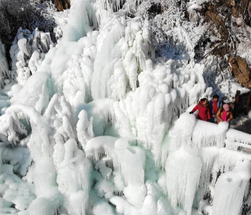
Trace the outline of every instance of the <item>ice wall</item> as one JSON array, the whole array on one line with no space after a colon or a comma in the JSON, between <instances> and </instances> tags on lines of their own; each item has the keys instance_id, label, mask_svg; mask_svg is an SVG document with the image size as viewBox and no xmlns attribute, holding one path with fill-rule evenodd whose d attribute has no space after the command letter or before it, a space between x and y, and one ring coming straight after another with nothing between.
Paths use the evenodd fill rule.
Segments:
<instances>
[{"instance_id":1,"label":"ice wall","mask_svg":"<svg viewBox=\"0 0 251 215\"><path fill-rule=\"evenodd\" d=\"M166 189L172 206L176 208L179 204L186 212L186 214L192 214L192 208L197 207L205 213L214 214L239 214L245 197L248 191L251 170L250 167L251 157L249 154L234 152L229 152L223 147L225 143L226 137L232 135L227 133L235 132L232 130L228 131L228 124L224 123L216 124L205 122L195 119L195 116L184 112L175 123L173 129L169 132L170 140L169 155L167 159L165 168L166 172ZM200 198L204 198L208 194L213 200L213 208L207 209L208 205ZM244 142L247 136L240 133L239 137ZM223 201L227 204L224 205L219 201ZM230 205L234 207L229 209ZM238 187L235 191L235 186ZM235 202L234 205L231 201Z\"/></svg>"}]
</instances>

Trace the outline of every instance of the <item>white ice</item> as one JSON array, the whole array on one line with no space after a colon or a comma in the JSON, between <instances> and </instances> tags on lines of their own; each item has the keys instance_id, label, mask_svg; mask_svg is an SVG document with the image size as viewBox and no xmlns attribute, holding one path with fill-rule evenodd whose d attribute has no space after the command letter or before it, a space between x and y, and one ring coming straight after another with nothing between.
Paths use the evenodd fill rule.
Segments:
<instances>
[{"instance_id":1,"label":"white ice","mask_svg":"<svg viewBox=\"0 0 251 215\"><path fill-rule=\"evenodd\" d=\"M151 2L143 1L106 1L72 0L72 8L63 12L54 12L58 25L55 29L57 44L53 44L49 33L42 32L37 29L32 32L26 29L19 29L10 49L12 63L10 72L7 64L4 46L0 43L0 125L0 213L46 215L61 214L82 215L86 214L105 215L177 215L185 214L190 215L206 213L212 215L237 214L241 212L243 203L247 197L250 177L250 154L237 151L237 146L250 144L250 135L229 128L229 123L215 124L198 120L195 115L187 112L203 97L209 98L215 89L208 87L208 77L212 74L213 58L209 56L206 63L194 60L194 48L205 30L205 26L195 26L197 9L204 1L188 1L189 15L195 22L183 23L175 1L160 2L162 6L169 5L164 12L155 16L150 20L146 18ZM168 37L166 41L159 41L157 29L162 29ZM226 81L223 87L227 88Z\"/></svg>"}]
</instances>

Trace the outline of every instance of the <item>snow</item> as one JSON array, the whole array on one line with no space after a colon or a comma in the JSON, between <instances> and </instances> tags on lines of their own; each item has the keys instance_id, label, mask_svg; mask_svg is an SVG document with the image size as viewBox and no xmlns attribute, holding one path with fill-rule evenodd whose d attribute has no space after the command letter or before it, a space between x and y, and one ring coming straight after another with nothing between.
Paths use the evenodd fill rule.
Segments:
<instances>
[{"instance_id":1,"label":"snow","mask_svg":"<svg viewBox=\"0 0 251 215\"><path fill-rule=\"evenodd\" d=\"M84 214L107 215L123 214L128 215L156 215L181 214L194 215L206 212L210 215L217 214L241 214L243 202L249 196L250 164L251 159L250 154L238 151L238 145L250 146L250 135L230 128L228 123L215 124L198 120L195 114L188 113L201 97L209 98L216 89L209 86L211 72L215 62L209 57L207 63L194 60L194 49L204 29L199 30L192 24L183 24L179 18L179 11L174 1L166 2L170 7L164 12L146 20L147 3L138 1L105 1L73 0L71 9L64 12L54 12L57 24L56 32L57 44L52 43L50 34L41 32L37 29L32 32L26 29L19 29L10 51L12 63L10 72L7 64L4 46L0 42L0 114L0 213L27 214L65 214L80 215ZM158 38L155 24L158 19L168 37L163 45L157 44ZM206 1L188 1L190 14L196 21L196 9ZM223 94L227 90L230 83L219 80ZM233 85L233 90L240 89L238 85Z\"/></svg>"}]
</instances>

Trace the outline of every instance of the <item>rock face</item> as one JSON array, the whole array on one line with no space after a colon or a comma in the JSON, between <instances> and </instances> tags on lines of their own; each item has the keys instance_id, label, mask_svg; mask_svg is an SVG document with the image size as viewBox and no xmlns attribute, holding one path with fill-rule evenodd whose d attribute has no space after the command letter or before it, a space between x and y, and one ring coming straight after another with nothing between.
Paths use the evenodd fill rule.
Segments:
<instances>
[{"instance_id":1,"label":"rock face","mask_svg":"<svg viewBox=\"0 0 251 215\"><path fill-rule=\"evenodd\" d=\"M63 11L65 9L69 9L70 7L70 0L53 0L53 2L55 5L58 11Z\"/></svg>"},{"instance_id":2,"label":"rock face","mask_svg":"<svg viewBox=\"0 0 251 215\"><path fill-rule=\"evenodd\" d=\"M200 12L201 17L209 24L209 26L206 39L211 49L211 54L228 61L224 64L229 66L229 69L241 85L248 88L251 88L251 65L248 65L247 60L239 55L241 55L237 50L239 45L242 44L242 48L247 46L245 44L249 43L249 47L251 42L251 41L247 39L247 33L246 29L251 27L251 0L241 0L237 1L233 0L221 0L217 1L209 1L203 4L203 6Z\"/></svg>"},{"instance_id":3,"label":"rock face","mask_svg":"<svg viewBox=\"0 0 251 215\"><path fill-rule=\"evenodd\" d=\"M231 65L231 71L237 79L241 85L245 86L243 87L251 88L251 70L247 63L245 59L238 56L234 57L230 56L229 61Z\"/></svg>"}]
</instances>

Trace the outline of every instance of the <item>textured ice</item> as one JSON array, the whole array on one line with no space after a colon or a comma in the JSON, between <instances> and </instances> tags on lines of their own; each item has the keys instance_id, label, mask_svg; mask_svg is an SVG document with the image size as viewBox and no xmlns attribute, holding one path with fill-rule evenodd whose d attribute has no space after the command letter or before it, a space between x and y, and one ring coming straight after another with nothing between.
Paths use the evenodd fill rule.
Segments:
<instances>
[{"instance_id":1,"label":"textured ice","mask_svg":"<svg viewBox=\"0 0 251 215\"><path fill-rule=\"evenodd\" d=\"M7 59L6 60L5 48L1 41L0 42L0 86L3 87L4 83L4 79L9 76L9 71Z\"/></svg>"},{"instance_id":2,"label":"textured ice","mask_svg":"<svg viewBox=\"0 0 251 215\"><path fill-rule=\"evenodd\" d=\"M231 171L225 173L221 175L216 183L214 195L213 210L213 214L216 215L233 215L240 214L244 197L248 194L246 192L251 176L251 162L246 160L237 166Z\"/></svg>"},{"instance_id":3,"label":"textured ice","mask_svg":"<svg viewBox=\"0 0 251 215\"><path fill-rule=\"evenodd\" d=\"M202 162L197 149L190 146L181 146L178 150L169 155L165 168L166 172L166 182L168 197L173 207L177 207L178 204L181 204L188 215L192 215L192 208L195 192L198 188L199 182L202 166Z\"/></svg>"},{"instance_id":4,"label":"textured ice","mask_svg":"<svg viewBox=\"0 0 251 215\"><path fill-rule=\"evenodd\" d=\"M247 202L248 184L250 177L250 154L235 151L243 144L247 146L250 142L250 135L230 129L227 123L215 124L198 120L195 115L187 112L203 97L210 98L214 89L208 87L207 75L212 75L213 59L205 63L194 61L194 48L205 30L203 26L185 23L179 18L180 14L175 1L160 2L168 8L148 20L148 15L152 16L150 2L127 0L105 1L73 0L71 9L61 12L53 12L58 26L54 30L58 44L53 44L49 33L42 33L37 29L32 32L20 28L10 50L11 72L6 64L6 56L2 43L0 43L0 83L4 88L0 90L0 213L27 214L60 214L131 215L222 214L238 214L242 211L243 200ZM196 10L204 1L187 1L190 18L196 22ZM161 42L157 31L161 27L167 40Z\"/></svg>"}]
</instances>

